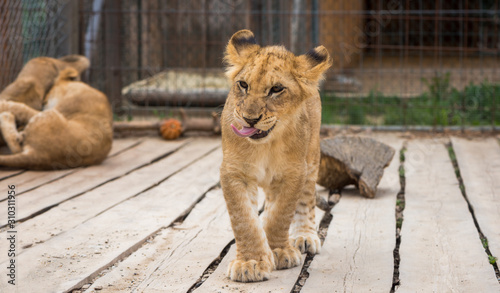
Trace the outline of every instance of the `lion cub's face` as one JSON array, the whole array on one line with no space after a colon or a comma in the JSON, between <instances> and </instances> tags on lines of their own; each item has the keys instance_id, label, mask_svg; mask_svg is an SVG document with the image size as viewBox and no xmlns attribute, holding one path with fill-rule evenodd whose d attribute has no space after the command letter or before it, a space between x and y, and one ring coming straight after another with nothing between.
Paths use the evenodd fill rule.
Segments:
<instances>
[{"instance_id":1,"label":"lion cub's face","mask_svg":"<svg viewBox=\"0 0 500 293\"><path fill-rule=\"evenodd\" d=\"M303 107L303 102L317 91L318 81L322 76L323 72L330 66L331 60L325 48L320 46L304 55L296 56L281 46L260 47L256 43L252 32L245 30L236 33L231 39L227 47L225 59L228 65L227 75L233 84L228 99L234 99L233 122L231 126L236 135L249 138L252 142L262 142L277 128L286 127L287 120L296 118L297 109Z\"/></svg>"}]
</instances>

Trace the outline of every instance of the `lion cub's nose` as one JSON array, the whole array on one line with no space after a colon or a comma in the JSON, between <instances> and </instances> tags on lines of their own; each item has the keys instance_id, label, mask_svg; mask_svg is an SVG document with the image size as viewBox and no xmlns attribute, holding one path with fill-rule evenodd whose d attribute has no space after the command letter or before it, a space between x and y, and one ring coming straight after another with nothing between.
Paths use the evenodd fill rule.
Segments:
<instances>
[{"instance_id":1,"label":"lion cub's nose","mask_svg":"<svg viewBox=\"0 0 500 293\"><path fill-rule=\"evenodd\" d=\"M259 122L262 117L262 115L259 116L259 117L255 119L251 119L244 117L243 118L250 126L251 127L252 127Z\"/></svg>"}]
</instances>

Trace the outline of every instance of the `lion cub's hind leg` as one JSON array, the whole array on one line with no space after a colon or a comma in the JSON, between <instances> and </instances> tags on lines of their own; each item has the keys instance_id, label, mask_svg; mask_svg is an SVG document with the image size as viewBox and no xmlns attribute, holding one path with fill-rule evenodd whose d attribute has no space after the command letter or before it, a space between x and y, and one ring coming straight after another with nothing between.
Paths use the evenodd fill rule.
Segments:
<instances>
[{"instance_id":1,"label":"lion cub's hind leg","mask_svg":"<svg viewBox=\"0 0 500 293\"><path fill-rule=\"evenodd\" d=\"M290 240L292 244L303 253L308 253L316 254L320 252L321 247L321 243L316 230L315 217L315 206L316 202L315 181L308 179L304 187L304 190L297 204L292 223L290 227Z\"/></svg>"},{"instance_id":2,"label":"lion cub's hind leg","mask_svg":"<svg viewBox=\"0 0 500 293\"><path fill-rule=\"evenodd\" d=\"M13 154L22 152L21 144L22 140L22 134L18 132L16 125L15 118L13 114L9 112L2 112L0 115L0 127L3 137L9 148Z\"/></svg>"}]
</instances>

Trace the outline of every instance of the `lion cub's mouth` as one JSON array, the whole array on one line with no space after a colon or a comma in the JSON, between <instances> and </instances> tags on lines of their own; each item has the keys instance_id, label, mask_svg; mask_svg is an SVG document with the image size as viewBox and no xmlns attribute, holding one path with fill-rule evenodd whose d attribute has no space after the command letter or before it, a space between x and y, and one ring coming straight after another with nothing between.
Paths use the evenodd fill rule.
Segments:
<instances>
[{"instance_id":1,"label":"lion cub's mouth","mask_svg":"<svg viewBox=\"0 0 500 293\"><path fill-rule=\"evenodd\" d=\"M273 130L275 125L273 125L270 129L266 131L262 130L252 127L243 127L240 131L235 125L231 124L232 129L235 134L241 137L248 137L252 139L260 139L265 137Z\"/></svg>"}]
</instances>

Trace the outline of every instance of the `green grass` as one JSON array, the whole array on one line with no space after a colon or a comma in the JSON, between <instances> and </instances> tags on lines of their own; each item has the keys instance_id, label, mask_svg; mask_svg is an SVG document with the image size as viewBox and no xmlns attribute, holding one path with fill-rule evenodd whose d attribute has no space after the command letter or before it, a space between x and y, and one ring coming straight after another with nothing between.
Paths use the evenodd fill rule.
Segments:
<instances>
[{"instance_id":1,"label":"green grass","mask_svg":"<svg viewBox=\"0 0 500 293\"><path fill-rule=\"evenodd\" d=\"M484 249L488 249L488 242L486 238L481 238L481 241Z\"/></svg>"},{"instance_id":2,"label":"green grass","mask_svg":"<svg viewBox=\"0 0 500 293\"><path fill-rule=\"evenodd\" d=\"M381 94L372 92L367 97L351 98L343 98L327 93L322 96L323 106L323 124L376 125L408 125L431 126L469 126L500 125L500 84L493 85L486 82L478 85L470 84L461 91L449 86L449 74L423 81L427 86L427 91L421 95L413 98L401 98L393 96L385 96Z\"/></svg>"},{"instance_id":3,"label":"green grass","mask_svg":"<svg viewBox=\"0 0 500 293\"><path fill-rule=\"evenodd\" d=\"M404 148L401 149L400 154L400 162L405 162L405 154L407 150L405 146Z\"/></svg>"},{"instance_id":4,"label":"green grass","mask_svg":"<svg viewBox=\"0 0 500 293\"><path fill-rule=\"evenodd\" d=\"M404 210L405 208L405 201L403 200L397 199L396 204L399 210Z\"/></svg>"},{"instance_id":5,"label":"green grass","mask_svg":"<svg viewBox=\"0 0 500 293\"><path fill-rule=\"evenodd\" d=\"M400 166L399 169L399 175L400 177L404 177L405 175L405 170L403 166Z\"/></svg>"},{"instance_id":6,"label":"green grass","mask_svg":"<svg viewBox=\"0 0 500 293\"><path fill-rule=\"evenodd\" d=\"M400 229L402 228L403 220L402 218L398 218L396 221L396 228Z\"/></svg>"}]
</instances>

